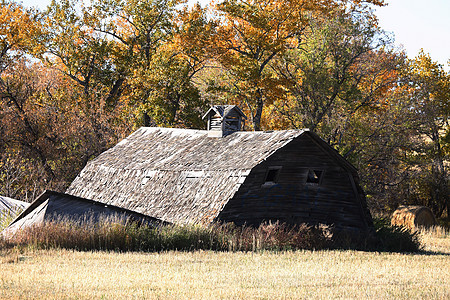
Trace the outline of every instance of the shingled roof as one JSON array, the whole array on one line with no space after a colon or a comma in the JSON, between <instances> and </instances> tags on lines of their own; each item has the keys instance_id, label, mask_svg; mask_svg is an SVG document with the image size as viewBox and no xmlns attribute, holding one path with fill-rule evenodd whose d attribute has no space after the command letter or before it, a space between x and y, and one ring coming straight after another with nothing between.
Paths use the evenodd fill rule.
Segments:
<instances>
[{"instance_id":1,"label":"shingled roof","mask_svg":"<svg viewBox=\"0 0 450 300\"><path fill-rule=\"evenodd\" d=\"M198 130L143 127L89 163L68 188L67 193L77 196L125 208L155 217L169 222L180 223L205 223L212 222L241 186L252 169L280 149L303 134L307 134L330 149L333 155L340 157L337 153L316 135L306 130L295 130L264 132L237 132L222 138L208 138L208 131ZM344 159L340 158L343 164L352 168Z\"/></svg>"}]
</instances>

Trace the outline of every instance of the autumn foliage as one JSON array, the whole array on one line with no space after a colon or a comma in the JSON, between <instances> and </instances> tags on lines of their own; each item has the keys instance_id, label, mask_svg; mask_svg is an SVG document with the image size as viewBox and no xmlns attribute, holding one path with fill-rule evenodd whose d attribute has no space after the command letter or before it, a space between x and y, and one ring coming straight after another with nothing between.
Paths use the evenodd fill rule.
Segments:
<instances>
[{"instance_id":1,"label":"autumn foliage","mask_svg":"<svg viewBox=\"0 0 450 300\"><path fill-rule=\"evenodd\" d=\"M140 126L158 126L188 128L205 128L201 117L211 104L238 104L249 118L245 130L276 130L308 127L317 133L358 168L371 209L384 212L394 209L400 204L428 205L438 217L448 214L449 175L449 111L450 75L424 52L412 60L392 46L393 39L379 27L371 8L385 4L382 0L360 0L232 0L214 1L208 6L190 5L180 0L96 0L88 2L73 0L54 0L45 11L27 8L14 1L2 0L0 14L0 194L29 201L45 188L64 190L86 163Z\"/></svg>"}]
</instances>

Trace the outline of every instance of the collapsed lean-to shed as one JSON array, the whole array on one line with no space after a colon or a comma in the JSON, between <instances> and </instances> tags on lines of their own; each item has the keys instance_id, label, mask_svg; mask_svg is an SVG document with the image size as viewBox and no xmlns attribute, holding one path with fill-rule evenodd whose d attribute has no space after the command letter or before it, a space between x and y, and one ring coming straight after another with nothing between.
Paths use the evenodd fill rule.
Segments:
<instances>
[{"instance_id":1,"label":"collapsed lean-to shed","mask_svg":"<svg viewBox=\"0 0 450 300\"><path fill-rule=\"evenodd\" d=\"M0 220L3 220L3 218L12 218L19 214L20 212L29 206L29 203L22 201L14 199L8 197L0 196Z\"/></svg>"},{"instance_id":2,"label":"collapsed lean-to shed","mask_svg":"<svg viewBox=\"0 0 450 300\"><path fill-rule=\"evenodd\" d=\"M100 221L128 222L131 221L151 225L159 225L161 221L149 216L125 209L87 199L82 198L67 194L50 191L45 191L22 212L17 217L5 230L5 234L12 234L19 230L35 225L39 225L44 223L53 221L60 222L66 222L90 224L98 223Z\"/></svg>"},{"instance_id":3,"label":"collapsed lean-to shed","mask_svg":"<svg viewBox=\"0 0 450 300\"><path fill-rule=\"evenodd\" d=\"M69 187L67 193L136 211L165 221L177 223L209 223L215 221L255 224L265 221L279 221L288 223L333 224L338 228L368 229L373 226L363 193L358 183L357 170L317 135L307 130L291 130L264 132L239 132L244 114L234 106L215 106L204 116L208 118L208 130L195 130L160 128L141 128L109 150L103 153L87 165Z\"/></svg>"}]
</instances>

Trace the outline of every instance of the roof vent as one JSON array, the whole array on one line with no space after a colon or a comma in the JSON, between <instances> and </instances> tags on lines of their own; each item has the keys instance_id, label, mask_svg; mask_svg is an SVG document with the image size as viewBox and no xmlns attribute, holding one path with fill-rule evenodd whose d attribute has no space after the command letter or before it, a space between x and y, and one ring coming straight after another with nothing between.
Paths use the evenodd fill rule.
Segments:
<instances>
[{"instance_id":1,"label":"roof vent","mask_svg":"<svg viewBox=\"0 0 450 300\"><path fill-rule=\"evenodd\" d=\"M243 123L245 119L247 119L243 112L237 106L233 105L215 105L209 109L207 113L203 117L203 119L207 118L207 128L209 137L223 137L228 135L234 132L240 131Z\"/></svg>"}]
</instances>

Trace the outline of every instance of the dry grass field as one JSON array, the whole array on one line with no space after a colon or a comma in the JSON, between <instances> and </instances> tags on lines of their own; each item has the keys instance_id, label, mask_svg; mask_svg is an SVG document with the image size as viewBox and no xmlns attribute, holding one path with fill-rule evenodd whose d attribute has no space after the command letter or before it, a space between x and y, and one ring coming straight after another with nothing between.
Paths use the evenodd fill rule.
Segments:
<instances>
[{"instance_id":1,"label":"dry grass field","mask_svg":"<svg viewBox=\"0 0 450 300\"><path fill-rule=\"evenodd\" d=\"M63 250L28 250L22 254L15 250L0 251L0 298L5 299L208 299L323 299L335 298L356 299L450 299L450 237L448 232L422 233L426 254L410 254L345 251L307 251L285 252L214 252L210 251L147 253L83 252Z\"/></svg>"}]
</instances>

